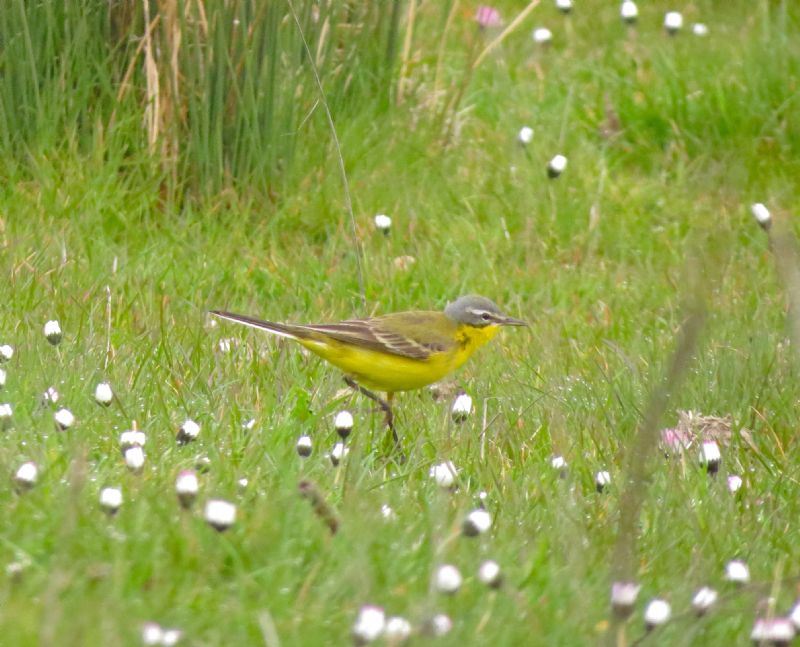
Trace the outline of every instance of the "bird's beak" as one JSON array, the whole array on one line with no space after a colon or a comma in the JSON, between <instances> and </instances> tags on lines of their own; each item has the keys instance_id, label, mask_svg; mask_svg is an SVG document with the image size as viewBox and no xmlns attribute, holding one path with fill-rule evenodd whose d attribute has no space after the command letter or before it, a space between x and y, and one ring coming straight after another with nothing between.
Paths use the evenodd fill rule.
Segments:
<instances>
[{"instance_id":1,"label":"bird's beak","mask_svg":"<svg viewBox=\"0 0 800 647\"><path fill-rule=\"evenodd\" d=\"M526 327L530 325L523 320L514 318L512 317L506 316L498 322L500 325L511 326L522 326Z\"/></svg>"}]
</instances>

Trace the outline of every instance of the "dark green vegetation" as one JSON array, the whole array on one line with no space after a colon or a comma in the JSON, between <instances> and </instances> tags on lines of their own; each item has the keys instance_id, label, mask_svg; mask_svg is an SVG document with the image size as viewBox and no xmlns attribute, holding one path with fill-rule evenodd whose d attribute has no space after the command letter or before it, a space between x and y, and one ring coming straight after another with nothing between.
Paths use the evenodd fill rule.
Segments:
<instances>
[{"instance_id":1,"label":"dark green vegetation","mask_svg":"<svg viewBox=\"0 0 800 647\"><path fill-rule=\"evenodd\" d=\"M38 486L19 496L9 478L0 490L0 565L22 564L22 574L0 579L0 635L4 644L138 645L145 620L181 628L189 645L277 645L302 645L345 644L358 607L369 601L418 623L435 611L449 612L456 626L439 644L596 644L609 634L608 592L625 461L650 394L665 372L688 303L701 299L708 314L686 378L669 402L660 426L674 426L679 408L732 418L734 431L750 429L752 446L734 436L715 479L698 467L694 447L681 462L650 454L636 555L641 601L666 595L677 617L647 641L662 644L748 644L752 622L770 593L780 614L794 602L800 557L797 356L787 340L786 301L765 236L749 214L750 202L764 202L785 223L800 206L800 10L790 1L643 3L635 34L619 21L617 3L582 0L567 19L546 0L469 75L468 64L497 31L478 38L471 5L429 2L418 5L410 38L408 3L324 3L315 22L312 2L295 1L337 128L350 183L368 307L361 306L355 248L333 141L295 22L283 2L150 2L150 44L141 2L11 0L0 5L0 337L16 349L0 399L13 405L14 428L0 435L0 474L12 475L26 459L42 468ZM507 331L456 377L476 401L477 413L460 427L448 422L448 404L420 391L399 397L397 424L410 460L399 467L386 460L380 416L361 398L342 395L340 374L291 346L224 324L210 328L204 312L219 307L276 320L319 321L411 308L437 308L464 292L481 292L532 324L530 331ZM181 512L173 492L175 476L202 455L210 459L195 513ZM356 415L350 454L336 471L324 456L334 444L333 415L343 407ZM147 435L144 473L130 474L120 456L117 436L135 422ZM451 538L483 489L495 522L489 534L473 539ZM220 536L201 520L202 501L214 495L237 502L238 523ZM297 492L302 478L312 479L341 518L335 538ZM458 565L467 581L453 598L431 592L431 573L443 561ZM724 593L717 609L699 621L686 609L694 590L705 583ZM39 402L50 385L78 418L73 430L54 432L51 406ZM497 559L506 575L506 589L492 595L473 576L483 558ZM427 476L431 463L451 459L459 469L458 491L443 494ZM755 583L740 592L721 582L726 561L746 559ZM125 501L113 520L98 509L99 489L120 485ZM660 29L664 10L685 8L686 29L673 39ZM203 425L197 442L177 447L174 432L188 416ZM93 401L94 386L108 379L119 399L106 410ZM53 349L41 333L45 320L59 319L65 340ZM564 175L549 182L544 166L558 152L570 158ZM542 24L555 33L549 50L534 45L529 33ZM293 444L305 432L315 439L312 458L299 460ZM746 484L737 498L726 490L725 474L741 474ZM373 231L376 212L394 218L390 237ZM607 493L596 493L592 475L603 468L612 474ZM524 124L535 128L533 143L523 149L514 138ZM557 453L569 462L564 480L549 465ZM695 20L710 25L705 39L690 34ZM391 505L398 519L384 521L381 505ZM500 6L507 25L518 6ZM627 638L642 631L637 611ZM220 352L220 340L237 339L230 352Z\"/></svg>"}]
</instances>

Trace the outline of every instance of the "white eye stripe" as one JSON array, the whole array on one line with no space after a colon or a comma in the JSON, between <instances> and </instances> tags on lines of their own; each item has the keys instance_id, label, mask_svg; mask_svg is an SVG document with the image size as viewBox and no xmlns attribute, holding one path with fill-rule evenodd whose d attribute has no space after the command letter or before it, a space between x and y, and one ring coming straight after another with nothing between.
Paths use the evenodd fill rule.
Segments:
<instances>
[{"instance_id":1,"label":"white eye stripe","mask_svg":"<svg viewBox=\"0 0 800 647\"><path fill-rule=\"evenodd\" d=\"M491 311L475 309L470 309L469 311L471 315L487 323L493 321L497 320L497 315Z\"/></svg>"}]
</instances>

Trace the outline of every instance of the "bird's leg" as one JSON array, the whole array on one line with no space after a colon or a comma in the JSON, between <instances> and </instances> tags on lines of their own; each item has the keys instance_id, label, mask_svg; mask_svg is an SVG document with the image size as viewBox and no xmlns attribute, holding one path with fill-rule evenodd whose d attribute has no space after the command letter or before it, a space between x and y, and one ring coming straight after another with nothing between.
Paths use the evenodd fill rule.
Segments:
<instances>
[{"instance_id":1,"label":"bird's leg","mask_svg":"<svg viewBox=\"0 0 800 647\"><path fill-rule=\"evenodd\" d=\"M377 403L381 409L385 414L385 420L388 427L392 434L393 440L396 446L400 445L399 439L394 427L392 405L393 393L387 393L387 399L385 400L373 392L360 385L351 377L345 375L344 379L347 385Z\"/></svg>"},{"instance_id":2,"label":"bird's leg","mask_svg":"<svg viewBox=\"0 0 800 647\"><path fill-rule=\"evenodd\" d=\"M385 401L388 407L384 410L386 415L386 422L388 427L392 433L393 441L396 447L400 447L400 442L393 423L393 405L394 392L387 392Z\"/></svg>"},{"instance_id":3,"label":"bird's leg","mask_svg":"<svg viewBox=\"0 0 800 647\"><path fill-rule=\"evenodd\" d=\"M348 386L377 403L381 409L386 415L386 421L389 428L393 429L393 418L391 404L391 394L389 394L388 401L383 399L375 393L358 384L354 379L348 376L345 376L344 380Z\"/></svg>"}]
</instances>

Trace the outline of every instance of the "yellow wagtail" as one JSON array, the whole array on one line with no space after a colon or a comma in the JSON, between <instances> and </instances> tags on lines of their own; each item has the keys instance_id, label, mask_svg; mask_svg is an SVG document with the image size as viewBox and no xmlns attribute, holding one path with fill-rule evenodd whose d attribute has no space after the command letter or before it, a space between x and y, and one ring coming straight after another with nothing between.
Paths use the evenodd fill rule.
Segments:
<instances>
[{"instance_id":1,"label":"yellow wagtail","mask_svg":"<svg viewBox=\"0 0 800 647\"><path fill-rule=\"evenodd\" d=\"M438 381L460 367L480 347L492 339L502 326L526 326L526 322L503 314L495 303L480 295L461 296L442 311L412 311L389 314L372 318L351 320L327 324L287 324L270 322L222 311L211 311L216 316L292 339L342 370L349 385L377 402L386 413L387 423L393 431L391 403L395 392L416 389ZM383 400L368 389L386 392L387 398Z\"/></svg>"}]
</instances>

